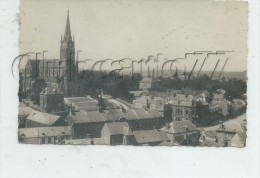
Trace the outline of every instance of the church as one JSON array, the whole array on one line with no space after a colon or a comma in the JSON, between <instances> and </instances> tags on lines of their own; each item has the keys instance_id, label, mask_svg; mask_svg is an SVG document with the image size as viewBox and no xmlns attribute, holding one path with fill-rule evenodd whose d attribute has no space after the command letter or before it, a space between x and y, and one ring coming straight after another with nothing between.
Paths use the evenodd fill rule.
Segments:
<instances>
[{"instance_id":1,"label":"church","mask_svg":"<svg viewBox=\"0 0 260 178\"><path fill-rule=\"evenodd\" d=\"M61 36L60 47L60 59L28 59L26 63L22 65L19 64L20 74L20 87L23 93L27 93L34 92L36 86L37 84L39 89L39 81L43 81L44 83L43 87L54 87L59 88L60 91L64 93L65 97L74 96L78 96L78 87L77 78L78 68L77 64L75 60L75 42L72 36L70 26L70 22L69 13L68 11L65 31L65 35Z\"/></svg>"}]
</instances>

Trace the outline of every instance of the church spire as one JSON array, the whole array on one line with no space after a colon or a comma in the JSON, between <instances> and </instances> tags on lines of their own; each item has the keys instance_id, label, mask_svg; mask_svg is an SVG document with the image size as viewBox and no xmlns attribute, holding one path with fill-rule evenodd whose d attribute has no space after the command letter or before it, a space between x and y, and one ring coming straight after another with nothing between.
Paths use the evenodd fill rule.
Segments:
<instances>
[{"instance_id":1,"label":"church spire","mask_svg":"<svg viewBox=\"0 0 260 178\"><path fill-rule=\"evenodd\" d=\"M66 26L64 38L66 41L71 40L72 40L71 32L70 27L69 12L68 10L67 19Z\"/></svg>"}]
</instances>

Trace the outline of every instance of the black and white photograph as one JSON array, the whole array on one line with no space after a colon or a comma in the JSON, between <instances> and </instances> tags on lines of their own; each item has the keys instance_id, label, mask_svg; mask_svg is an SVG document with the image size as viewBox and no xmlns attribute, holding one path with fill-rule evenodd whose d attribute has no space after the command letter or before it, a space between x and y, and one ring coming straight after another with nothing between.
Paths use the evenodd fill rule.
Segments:
<instances>
[{"instance_id":1,"label":"black and white photograph","mask_svg":"<svg viewBox=\"0 0 260 178\"><path fill-rule=\"evenodd\" d=\"M34 1L27 0L21 1L20 30L20 55L15 59L19 61L19 111L18 120L19 124L18 133L19 142L29 144L70 144L160 146L182 146L245 147L246 141L247 119L246 115L247 99L247 4L242 2L201 2L203 8L207 7L208 11L203 11L199 8L195 8L197 3L188 1L165 1L164 3L139 1L117 3L117 1L102 2L90 1L79 1L78 3L55 1L55 5L59 6L59 12L56 11L56 6L45 8L49 1ZM91 11L100 11L98 14Z\"/></svg>"},{"instance_id":2,"label":"black and white photograph","mask_svg":"<svg viewBox=\"0 0 260 178\"><path fill-rule=\"evenodd\" d=\"M259 163L260 128L259 117L259 80L259 30L259 9L255 7L260 4L253 0L244 1L180 0L17 0L10 1L0 0L0 87L0 176L33 177L43 176L50 177L60 176L73 177L181 177L185 176L192 177L254 177L260 176Z\"/></svg>"}]
</instances>

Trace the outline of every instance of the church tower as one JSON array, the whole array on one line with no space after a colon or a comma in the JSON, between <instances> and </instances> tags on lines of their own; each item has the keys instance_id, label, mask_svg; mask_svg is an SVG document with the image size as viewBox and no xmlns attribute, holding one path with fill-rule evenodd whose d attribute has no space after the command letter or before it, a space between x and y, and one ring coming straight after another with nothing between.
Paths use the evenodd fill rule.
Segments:
<instances>
[{"instance_id":1,"label":"church tower","mask_svg":"<svg viewBox=\"0 0 260 178\"><path fill-rule=\"evenodd\" d=\"M74 39L72 39L71 31L70 26L69 12L68 10L65 32L64 36L61 37L60 56L60 60L65 62L64 84L64 90L65 96L72 96L75 91L76 75L75 53L75 44Z\"/></svg>"}]
</instances>

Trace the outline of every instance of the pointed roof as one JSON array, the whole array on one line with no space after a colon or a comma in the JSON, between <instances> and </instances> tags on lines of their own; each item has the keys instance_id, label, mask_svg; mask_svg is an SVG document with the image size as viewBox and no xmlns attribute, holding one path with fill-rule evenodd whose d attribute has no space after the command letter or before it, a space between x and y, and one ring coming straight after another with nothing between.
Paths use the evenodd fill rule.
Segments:
<instances>
[{"instance_id":1,"label":"pointed roof","mask_svg":"<svg viewBox=\"0 0 260 178\"><path fill-rule=\"evenodd\" d=\"M69 11L68 10L67 19L65 32L64 39L68 41L68 40L72 40L71 32L70 25L69 15Z\"/></svg>"}]
</instances>

